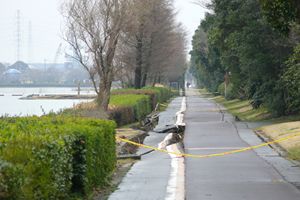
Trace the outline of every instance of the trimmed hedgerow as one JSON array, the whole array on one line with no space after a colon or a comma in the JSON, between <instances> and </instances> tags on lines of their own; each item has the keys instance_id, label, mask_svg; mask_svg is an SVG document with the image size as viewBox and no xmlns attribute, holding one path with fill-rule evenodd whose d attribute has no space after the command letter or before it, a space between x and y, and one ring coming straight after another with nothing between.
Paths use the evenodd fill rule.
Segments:
<instances>
[{"instance_id":1,"label":"trimmed hedgerow","mask_svg":"<svg viewBox=\"0 0 300 200\"><path fill-rule=\"evenodd\" d=\"M110 116L120 125L133 122L136 121L140 121L148 114L152 112L149 96L145 95L133 94L126 94L122 95L118 94L120 95L113 95L111 96L110 105ZM129 117L124 117L127 116Z\"/></svg>"},{"instance_id":2,"label":"trimmed hedgerow","mask_svg":"<svg viewBox=\"0 0 300 200\"><path fill-rule=\"evenodd\" d=\"M116 157L115 153L114 122L99 120L58 117L26 117L24 118L6 118L0 120L0 199L67 199L75 193L86 195L91 192L94 187L99 186L104 186L115 167Z\"/></svg>"},{"instance_id":3,"label":"trimmed hedgerow","mask_svg":"<svg viewBox=\"0 0 300 200\"><path fill-rule=\"evenodd\" d=\"M170 89L166 88L152 87L140 89L121 89L112 91L112 97L111 95L109 114L110 118L116 121L119 126L131 123L136 121L140 121L156 107L157 103L165 102L171 98L174 94Z\"/></svg>"},{"instance_id":4,"label":"trimmed hedgerow","mask_svg":"<svg viewBox=\"0 0 300 200\"><path fill-rule=\"evenodd\" d=\"M151 90L156 92L157 98L158 103L160 103L168 101L174 94L171 89L162 87L151 87L147 88L144 88L150 90Z\"/></svg>"},{"instance_id":5,"label":"trimmed hedgerow","mask_svg":"<svg viewBox=\"0 0 300 200\"><path fill-rule=\"evenodd\" d=\"M132 123L136 121L134 113L134 108L129 106L124 106L120 107L114 106L114 107L109 109L109 115L110 119L112 119L120 126Z\"/></svg>"},{"instance_id":6,"label":"trimmed hedgerow","mask_svg":"<svg viewBox=\"0 0 300 200\"><path fill-rule=\"evenodd\" d=\"M116 90L113 90L112 93L112 98L115 95L126 95L130 94L135 95L145 95L149 96L151 104L151 109L153 110L158 102L156 91L148 89L120 89Z\"/></svg>"},{"instance_id":7,"label":"trimmed hedgerow","mask_svg":"<svg viewBox=\"0 0 300 200\"><path fill-rule=\"evenodd\" d=\"M157 103L162 103L168 101L171 97L175 95L175 94L171 89L162 87L145 87L147 88L139 89L121 89L112 91L112 95L118 95L137 94L148 95L150 98L152 111L154 109Z\"/></svg>"}]
</instances>

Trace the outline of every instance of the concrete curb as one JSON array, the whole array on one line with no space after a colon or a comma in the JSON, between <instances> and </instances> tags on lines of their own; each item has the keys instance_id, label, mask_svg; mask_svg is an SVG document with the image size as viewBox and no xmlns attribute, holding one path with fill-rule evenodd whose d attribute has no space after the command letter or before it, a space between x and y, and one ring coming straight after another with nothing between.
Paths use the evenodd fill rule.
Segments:
<instances>
[{"instance_id":1,"label":"concrete curb","mask_svg":"<svg viewBox=\"0 0 300 200\"><path fill-rule=\"evenodd\" d=\"M185 160L184 156L177 156L173 154L169 154L172 159L171 164L171 172L170 177L167 188L167 195L165 199L166 200L183 200L186 198L185 191ZM186 110L187 107L186 102L186 97L184 97L182 101L181 110L175 114L177 119L175 124L177 127L184 126L185 128L184 118L184 114ZM184 150L182 141L183 137L180 138L181 141L177 141L177 143L174 143L165 147L169 152L175 152L180 154L184 153ZM162 143L165 143L169 141L173 138L175 134L169 134ZM179 135L180 137L180 134L176 134ZM161 142L160 145L162 144Z\"/></svg>"},{"instance_id":2,"label":"concrete curb","mask_svg":"<svg viewBox=\"0 0 300 200\"><path fill-rule=\"evenodd\" d=\"M278 144L270 144L269 146L273 149L282 157L283 157L287 159L294 164L300 167L300 162L298 161L292 160L287 158L287 153L285 149ZM266 143L269 142L270 142L270 138L266 137L264 132L260 130L258 131L254 131L254 132L262 141Z\"/></svg>"}]
</instances>

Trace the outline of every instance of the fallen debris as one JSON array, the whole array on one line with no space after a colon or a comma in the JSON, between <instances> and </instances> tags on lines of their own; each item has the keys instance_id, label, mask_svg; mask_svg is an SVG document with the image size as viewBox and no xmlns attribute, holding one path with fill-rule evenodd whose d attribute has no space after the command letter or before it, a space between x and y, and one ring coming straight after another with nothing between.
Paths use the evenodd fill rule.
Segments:
<instances>
[{"instance_id":1,"label":"fallen debris","mask_svg":"<svg viewBox=\"0 0 300 200\"><path fill-rule=\"evenodd\" d=\"M130 140L134 142L140 143L142 144L144 140L148 135L145 131L127 128L125 129L117 129L117 135L121 138ZM118 157L122 156L123 155L133 155L133 158L138 148L137 146L123 142L117 142L117 151ZM122 157L121 159L123 159Z\"/></svg>"},{"instance_id":2,"label":"fallen debris","mask_svg":"<svg viewBox=\"0 0 300 200\"><path fill-rule=\"evenodd\" d=\"M141 155L133 154L126 154L124 155L118 155L117 158L118 160L127 159L140 160L141 159Z\"/></svg>"},{"instance_id":3,"label":"fallen debris","mask_svg":"<svg viewBox=\"0 0 300 200\"><path fill-rule=\"evenodd\" d=\"M143 121L142 120L141 124L144 130L149 131L153 129L158 123L159 119L159 114L157 110L158 110L158 104L157 104L155 109L151 114L147 115Z\"/></svg>"}]
</instances>

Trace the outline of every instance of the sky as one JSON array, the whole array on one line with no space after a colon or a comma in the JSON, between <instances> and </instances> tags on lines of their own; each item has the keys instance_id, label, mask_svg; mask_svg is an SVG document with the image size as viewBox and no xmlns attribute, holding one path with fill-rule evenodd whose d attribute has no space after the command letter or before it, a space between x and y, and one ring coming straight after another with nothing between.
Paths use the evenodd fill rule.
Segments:
<instances>
[{"instance_id":1,"label":"sky","mask_svg":"<svg viewBox=\"0 0 300 200\"><path fill-rule=\"evenodd\" d=\"M55 61L55 56L59 46L63 42L62 38L63 28L63 19L59 11L62 0L0 0L0 62L14 63L17 59L17 27L18 22L17 14L17 10L20 10L20 50L20 59L26 62L44 62L51 63ZM199 6L193 3L193 0L175 0L174 6L178 13L177 20L182 23L186 30L188 35L187 39L189 43L187 48L191 48L190 43L194 32L204 17L206 10ZM55 62L64 62L64 54L62 51ZM31 30L30 32L30 25L31 23Z\"/></svg>"}]
</instances>

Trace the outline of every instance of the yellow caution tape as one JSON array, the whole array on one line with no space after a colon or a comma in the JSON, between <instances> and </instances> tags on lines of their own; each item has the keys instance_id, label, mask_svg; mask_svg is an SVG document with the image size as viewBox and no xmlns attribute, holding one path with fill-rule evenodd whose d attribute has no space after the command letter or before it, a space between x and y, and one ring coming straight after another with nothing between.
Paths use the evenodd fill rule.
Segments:
<instances>
[{"instance_id":1,"label":"yellow caution tape","mask_svg":"<svg viewBox=\"0 0 300 200\"><path fill-rule=\"evenodd\" d=\"M219 153L203 155L188 154L182 153L172 152L162 149L151 146L146 145L137 143L129 140L118 137L115 138L119 141L125 142L143 148L149 149L160 152L171 154L181 157L201 158L207 158L223 156L232 154L239 153L247 151L256 149L273 144L289 140L296 137L300 136L300 133L298 132L296 133L270 142L259 144L261 145L252 146L236 150Z\"/></svg>"},{"instance_id":2,"label":"yellow caution tape","mask_svg":"<svg viewBox=\"0 0 300 200\"><path fill-rule=\"evenodd\" d=\"M167 107L169 105L160 103L159 105L165 107Z\"/></svg>"}]
</instances>

